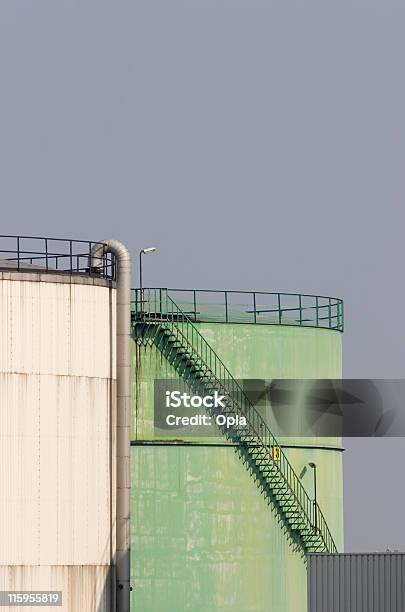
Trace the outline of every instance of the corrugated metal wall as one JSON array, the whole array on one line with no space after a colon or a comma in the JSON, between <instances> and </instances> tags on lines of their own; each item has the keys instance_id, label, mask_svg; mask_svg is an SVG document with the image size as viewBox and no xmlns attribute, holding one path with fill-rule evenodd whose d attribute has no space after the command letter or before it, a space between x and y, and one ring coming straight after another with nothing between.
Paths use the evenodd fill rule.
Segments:
<instances>
[{"instance_id":1,"label":"corrugated metal wall","mask_svg":"<svg viewBox=\"0 0 405 612\"><path fill-rule=\"evenodd\" d=\"M107 565L98 566L88 565L40 565L34 566L0 565L0 590L7 591L35 591L39 590L62 591L62 605L41 607L1 606L1 612L15 612L19 610L45 610L49 612L111 612L112 606L111 586L114 585L115 575L115 568Z\"/></svg>"},{"instance_id":2,"label":"corrugated metal wall","mask_svg":"<svg viewBox=\"0 0 405 612\"><path fill-rule=\"evenodd\" d=\"M308 555L308 612L403 612L405 608L405 553L372 553L368 554Z\"/></svg>"},{"instance_id":3,"label":"corrugated metal wall","mask_svg":"<svg viewBox=\"0 0 405 612\"><path fill-rule=\"evenodd\" d=\"M109 578L115 551L114 525L115 491L115 442L110 430L115 418L115 289L93 284L87 279L62 276L41 280L39 276L10 273L10 278L0 280L0 583L2 589L50 589L53 584L66 593L63 610L106 611L109 600Z\"/></svg>"}]
</instances>

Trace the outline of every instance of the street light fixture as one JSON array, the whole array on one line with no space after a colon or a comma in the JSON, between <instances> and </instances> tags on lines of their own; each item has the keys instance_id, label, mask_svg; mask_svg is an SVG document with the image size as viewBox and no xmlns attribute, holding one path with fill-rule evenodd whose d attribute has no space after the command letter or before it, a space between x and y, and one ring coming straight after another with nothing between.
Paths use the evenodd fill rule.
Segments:
<instances>
[{"instance_id":1,"label":"street light fixture","mask_svg":"<svg viewBox=\"0 0 405 612\"><path fill-rule=\"evenodd\" d=\"M139 280L140 294L141 310L141 314L143 311L143 295L142 274L142 255L143 255L155 252L157 250L156 247L148 247L143 249L142 249L139 254Z\"/></svg>"},{"instance_id":2,"label":"street light fixture","mask_svg":"<svg viewBox=\"0 0 405 612\"><path fill-rule=\"evenodd\" d=\"M314 473L314 498L313 502L314 510L314 525L316 530L317 528L317 467L315 463L313 462L309 462L308 465L313 469Z\"/></svg>"}]
</instances>

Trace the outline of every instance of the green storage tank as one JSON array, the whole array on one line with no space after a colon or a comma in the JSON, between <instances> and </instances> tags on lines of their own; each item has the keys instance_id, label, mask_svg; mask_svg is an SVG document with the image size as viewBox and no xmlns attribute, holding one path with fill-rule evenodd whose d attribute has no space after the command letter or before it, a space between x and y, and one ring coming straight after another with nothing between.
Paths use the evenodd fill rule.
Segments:
<instances>
[{"instance_id":1,"label":"green storage tank","mask_svg":"<svg viewBox=\"0 0 405 612\"><path fill-rule=\"evenodd\" d=\"M132 609L136 612L255 612L307 612L306 560L304 552L281 519L276 507L263 495L251 473L236 452L233 444L221 436L199 440L155 438L153 424L153 395L155 379L178 378L178 372L153 342L141 343L134 332L133 353L132 536ZM264 379L340 379L342 374L343 303L335 298L273 293L219 292L149 289L136 294L135 318L138 322L151 314L158 319L162 316L162 294L173 299L218 355L235 378ZM279 441L309 496L313 497L313 474L304 468L311 462L317 465L318 501L338 550L343 551L343 505L342 448L339 438L290 438Z\"/></svg>"}]
</instances>

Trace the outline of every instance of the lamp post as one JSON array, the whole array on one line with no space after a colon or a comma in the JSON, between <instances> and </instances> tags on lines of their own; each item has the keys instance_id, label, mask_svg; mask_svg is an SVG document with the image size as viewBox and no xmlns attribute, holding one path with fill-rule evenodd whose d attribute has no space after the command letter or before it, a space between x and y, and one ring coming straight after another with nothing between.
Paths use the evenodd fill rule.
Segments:
<instances>
[{"instance_id":1,"label":"lamp post","mask_svg":"<svg viewBox=\"0 0 405 612\"><path fill-rule=\"evenodd\" d=\"M141 311L141 315L143 312L143 295L142 274L142 255L152 253L156 251L156 247L149 247L141 250L139 254L139 281L140 293Z\"/></svg>"},{"instance_id":2,"label":"lamp post","mask_svg":"<svg viewBox=\"0 0 405 612\"><path fill-rule=\"evenodd\" d=\"M311 461L308 465L313 469L314 477L314 498L313 502L314 510L314 525L316 530L317 528L317 467L315 463Z\"/></svg>"}]
</instances>

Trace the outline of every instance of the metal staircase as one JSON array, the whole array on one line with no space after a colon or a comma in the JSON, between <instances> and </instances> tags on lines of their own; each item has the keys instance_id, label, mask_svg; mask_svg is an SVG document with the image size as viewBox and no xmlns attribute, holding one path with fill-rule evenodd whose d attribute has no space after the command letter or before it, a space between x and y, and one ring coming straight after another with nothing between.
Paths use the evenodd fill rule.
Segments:
<instances>
[{"instance_id":1,"label":"metal staircase","mask_svg":"<svg viewBox=\"0 0 405 612\"><path fill-rule=\"evenodd\" d=\"M304 553L338 552L327 524L318 504L311 500L301 482L265 421L250 401L242 388L190 319L168 295L165 289L144 289L135 291L132 317L138 344L147 345L153 343L176 369L194 391L205 394L211 394L216 390L226 398L226 409L221 408L219 413L229 416L246 416L247 427L236 426L230 429L218 426L224 436L235 444L235 449L254 476L259 486L271 501L284 522L293 540L300 545Z\"/></svg>"}]
</instances>

